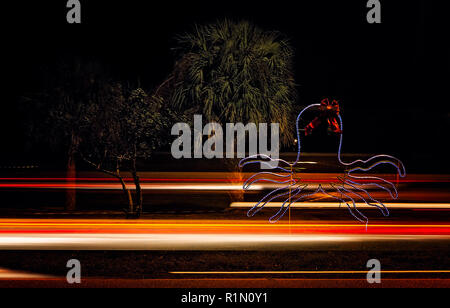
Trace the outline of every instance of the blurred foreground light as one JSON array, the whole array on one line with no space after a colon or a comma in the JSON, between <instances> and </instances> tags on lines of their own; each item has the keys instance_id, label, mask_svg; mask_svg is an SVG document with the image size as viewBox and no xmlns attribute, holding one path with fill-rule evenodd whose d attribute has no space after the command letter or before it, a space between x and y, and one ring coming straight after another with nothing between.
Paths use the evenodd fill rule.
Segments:
<instances>
[{"instance_id":1,"label":"blurred foreground light","mask_svg":"<svg viewBox=\"0 0 450 308\"><path fill-rule=\"evenodd\" d=\"M450 203L383 203L387 208L406 209L450 209ZM340 208L347 205L343 204L339 204L339 202L301 202L299 203L295 203L291 205L291 208L296 208L305 209L309 208L314 209L320 208L333 209ZM230 204L230 208L251 208L255 206L256 202L234 202ZM263 207L272 208L279 208L284 204L281 202L270 202ZM376 209L376 207L368 205L364 203L360 203L356 202L356 207Z\"/></svg>"},{"instance_id":2,"label":"blurred foreground light","mask_svg":"<svg viewBox=\"0 0 450 308\"><path fill-rule=\"evenodd\" d=\"M0 234L0 250L134 250L138 251L142 250L191 251L210 251L219 250L228 251L251 250L293 250L297 251L303 249L332 249L337 247L341 249L346 245L358 245L373 243L378 246L380 242L397 246L403 241L409 242L414 241L450 241L450 236L446 235L387 235L353 234L334 235L320 234L224 234L217 233L211 234L197 234L193 233L171 234L160 233L144 234L53 234L35 233L25 236L21 234Z\"/></svg>"}]
</instances>

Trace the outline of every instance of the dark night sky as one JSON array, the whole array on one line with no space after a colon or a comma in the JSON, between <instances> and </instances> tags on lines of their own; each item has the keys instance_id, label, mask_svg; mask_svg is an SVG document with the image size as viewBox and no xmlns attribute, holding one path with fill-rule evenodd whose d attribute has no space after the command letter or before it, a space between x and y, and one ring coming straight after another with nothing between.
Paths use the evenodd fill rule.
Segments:
<instances>
[{"instance_id":1,"label":"dark night sky","mask_svg":"<svg viewBox=\"0 0 450 308\"><path fill-rule=\"evenodd\" d=\"M84 56L100 62L117 78L134 82L139 79L143 87L149 89L162 82L170 71L174 61L172 51L174 35L187 31L196 23L204 23L224 17L249 20L266 30L278 30L289 36L296 51L295 66L301 105L315 103L325 96L335 97L342 101L344 122L346 130L344 151L380 153L388 152L416 164L430 164L430 170L448 170L447 159L449 155L447 148L450 119L449 94L449 50L447 46L449 24L444 9L429 1L382 1L382 25L369 25L366 21L366 1L251 1L158 1L122 1L82 0L82 25L68 25L65 20L66 10L64 1L21 1L17 4L2 4L2 72L6 80L3 84L1 136L4 146L1 154L7 156L21 151L20 132L22 123L15 110L15 97L36 89L40 77L38 68L61 57ZM429 163L424 161L433 158Z\"/></svg>"}]
</instances>

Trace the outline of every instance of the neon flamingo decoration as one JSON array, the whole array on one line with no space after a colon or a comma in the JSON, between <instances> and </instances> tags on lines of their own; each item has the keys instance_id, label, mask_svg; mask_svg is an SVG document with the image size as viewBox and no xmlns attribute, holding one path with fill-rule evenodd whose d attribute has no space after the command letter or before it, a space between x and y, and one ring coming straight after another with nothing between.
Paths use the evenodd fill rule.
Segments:
<instances>
[{"instance_id":1,"label":"neon flamingo decoration","mask_svg":"<svg viewBox=\"0 0 450 308\"><path fill-rule=\"evenodd\" d=\"M272 172L263 171L255 174L246 180L243 185L243 189L247 190L254 184L258 182L269 182L283 185L281 187L273 190L267 194L248 211L247 216L252 217L262 210L267 203L278 200L284 201L278 212L268 220L272 223L276 223L282 218L293 204L319 193L322 193L346 205L351 215L360 222L368 224L368 218L357 208L355 199L361 199L366 205L378 208L385 217L389 215L389 210L382 202L373 198L366 188L370 186L375 186L387 192L393 200L398 198L398 191L393 183L381 177L354 175L355 172L368 172L380 165L390 165L394 167L400 177L405 178L406 172L403 163L398 159L389 155L377 155L365 160L356 160L352 162L344 162L341 157L343 137L343 123L337 100L330 103L328 99L324 99L321 104L313 104L303 109L298 116L296 122L296 128L298 144L297 156L295 162L288 162L282 159L275 159L263 154L258 154L242 159L239 164L240 168L252 164L259 164L273 168ZM301 159L301 137L299 123L304 112L317 107L321 109L322 114L311 122L305 129L306 136L321 122L326 119L331 130L335 133L340 134L339 146L337 156L339 164L348 169L344 173L344 177L337 177L338 186L330 182L331 191L320 184L312 193L305 193L308 184L303 184L300 178L296 176L294 169ZM274 169L273 163L278 164Z\"/></svg>"}]
</instances>

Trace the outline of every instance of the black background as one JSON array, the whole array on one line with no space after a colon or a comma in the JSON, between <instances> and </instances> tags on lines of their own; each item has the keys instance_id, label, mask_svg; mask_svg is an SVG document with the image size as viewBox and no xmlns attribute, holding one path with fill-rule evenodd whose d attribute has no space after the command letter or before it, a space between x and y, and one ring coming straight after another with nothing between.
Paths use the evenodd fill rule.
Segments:
<instances>
[{"instance_id":1,"label":"black background","mask_svg":"<svg viewBox=\"0 0 450 308\"><path fill-rule=\"evenodd\" d=\"M227 292L267 292L271 300L266 304L216 304L211 307L280 307L280 305L292 305L296 307L303 307L307 301L312 302L323 307L339 306L354 307L359 307L362 301L365 305L368 300L375 305L382 305L388 303L394 305L412 305L426 298L432 298L439 302L445 302L446 289L437 290L417 289L385 289L381 290L361 289L273 289L269 290L263 289L198 289L190 291L204 294L223 294ZM122 302L127 305L138 303L150 306L209 307L208 304L182 304L179 299L190 290L183 289L130 289L126 290L112 289L80 290L74 291L69 288L57 290L63 300L69 299L73 305L86 305L88 301L93 304L104 305L111 304L117 306ZM32 296L24 296L24 289L10 289L5 297L9 297L24 306L29 306L38 302L45 302L48 307L61 307L62 300L52 300L56 291L48 289L38 289L25 291ZM73 296L75 292L81 296ZM356 300L358 295L361 300Z\"/></svg>"},{"instance_id":2,"label":"black background","mask_svg":"<svg viewBox=\"0 0 450 308\"><path fill-rule=\"evenodd\" d=\"M447 46L449 23L445 8L437 4L443 2L423 0L399 1L382 1L382 24L368 24L366 20L366 0L344 1L233 1L127 1L81 0L82 24L66 24L66 0L56 1L22 1L2 3L1 27L2 31L2 81L0 137L2 143L1 156L4 160L30 154L24 152L23 122L16 108L18 96L39 90L40 71L43 66L59 59L81 56L98 61L117 79L130 81L150 90L162 82L171 70L175 59L171 50L175 45L173 36L190 30L195 23L207 23L225 17L237 20L246 19L267 30L279 30L290 38L296 52L295 74L299 95L298 105L303 106L319 102L324 96L341 100L345 129L344 152L392 154L404 160L409 171L438 172L449 172L448 136L450 124L449 89L450 50Z\"/></svg>"}]
</instances>

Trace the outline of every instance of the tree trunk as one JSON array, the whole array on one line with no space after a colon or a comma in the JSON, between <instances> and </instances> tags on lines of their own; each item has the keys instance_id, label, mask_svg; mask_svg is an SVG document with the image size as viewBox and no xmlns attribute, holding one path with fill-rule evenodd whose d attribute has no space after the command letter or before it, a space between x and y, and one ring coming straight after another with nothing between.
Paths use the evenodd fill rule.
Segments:
<instances>
[{"instance_id":1,"label":"tree trunk","mask_svg":"<svg viewBox=\"0 0 450 308\"><path fill-rule=\"evenodd\" d=\"M132 170L131 170L135 186L136 186L136 217L140 217L142 213L143 209L143 195L140 183L140 178L137 173L136 167L136 163L134 160L133 162Z\"/></svg>"},{"instance_id":2,"label":"tree trunk","mask_svg":"<svg viewBox=\"0 0 450 308\"><path fill-rule=\"evenodd\" d=\"M244 175L242 171L239 167L240 158L235 158L233 159L224 159L224 164L226 168L229 172L227 172L227 176L229 181L232 185L241 184L244 180ZM238 190L231 190L227 193L230 199L230 203L236 202L240 202L244 201L244 191L245 190L242 189Z\"/></svg>"},{"instance_id":3,"label":"tree trunk","mask_svg":"<svg viewBox=\"0 0 450 308\"><path fill-rule=\"evenodd\" d=\"M81 154L82 157L85 162L92 166L98 171L102 172L108 175L112 176L120 181L124 195L128 204L127 218L130 215L134 215L134 204L130 189L129 190L121 174L118 162L117 165L115 172L111 171L101 168L101 165L98 165L86 158Z\"/></svg>"},{"instance_id":4,"label":"tree trunk","mask_svg":"<svg viewBox=\"0 0 450 308\"><path fill-rule=\"evenodd\" d=\"M76 164L74 154L71 150L69 154L66 175L66 181L67 187L66 192L65 209L68 211L74 211L76 208L76 191L75 187L76 183Z\"/></svg>"},{"instance_id":5,"label":"tree trunk","mask_svg":"<svg viewBox=\"0 0 450 308\"><path fill-rule=\"evenodd\" d=\"M134 210L134 204L131 192L127 187L125 182L121 176L120 175L119 171L117 171L117 177L119 180L122 186L123 191L126 197L128 204L128 212L129 214L133 214Z\"/></svg>"}]
</instances>

